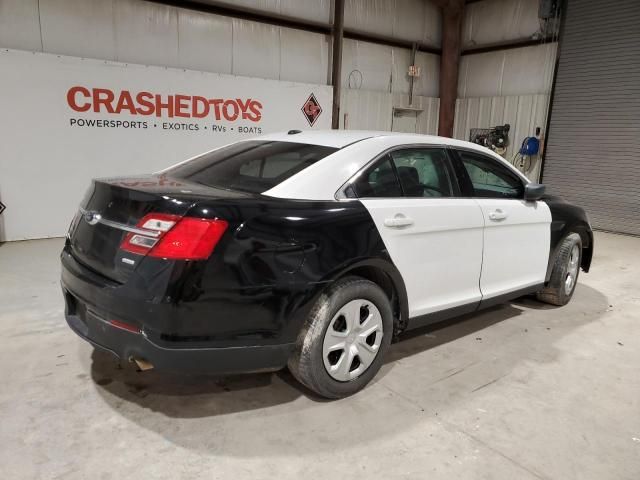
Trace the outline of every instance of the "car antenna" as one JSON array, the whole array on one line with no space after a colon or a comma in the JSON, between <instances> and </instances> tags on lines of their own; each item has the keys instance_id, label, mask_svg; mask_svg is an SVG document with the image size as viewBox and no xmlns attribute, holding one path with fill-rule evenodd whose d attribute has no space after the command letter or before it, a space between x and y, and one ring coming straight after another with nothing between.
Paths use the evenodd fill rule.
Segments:
<instances>
[{"instance_id":1,"label":"car antenna","mask_svg":"<svg viewBox=\"0 0 640 480\"><path fill-rule=\"evenodd\" d=\"M289 130L287 133L290 135L301 133L301 130L297 130L293 129L295 130Z\"/></svg>"}]
</instances>

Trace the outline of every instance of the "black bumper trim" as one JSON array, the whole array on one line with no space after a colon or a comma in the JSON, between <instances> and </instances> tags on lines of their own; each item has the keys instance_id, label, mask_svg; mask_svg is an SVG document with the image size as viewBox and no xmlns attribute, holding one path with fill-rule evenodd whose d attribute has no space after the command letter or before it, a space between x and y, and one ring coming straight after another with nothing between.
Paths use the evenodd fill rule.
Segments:
<instances>
[{"instance_id":1,"label":"black bumper trim","mask_svg":"<svg viewBox=\"0 0 640 480\"><path fill-rule=\"evenodd\" d=\"M109 352L119 359L126 361L136 358L150 362L158 371L199 374L229 374L279 370L285 367L295 344L248 346L240 346L221 348L166 348L153 343L142 333L133 333L114 326L98 316L90 309L70 309L68 304L64 315L67 323L76 334L96 347Z\"/></svg>"}]
</instances>

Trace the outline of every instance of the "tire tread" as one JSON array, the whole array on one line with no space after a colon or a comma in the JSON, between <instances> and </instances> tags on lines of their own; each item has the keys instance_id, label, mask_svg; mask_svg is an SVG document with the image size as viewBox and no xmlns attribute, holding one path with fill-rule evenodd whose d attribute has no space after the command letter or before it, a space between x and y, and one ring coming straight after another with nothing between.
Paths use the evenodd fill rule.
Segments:
<instances>
[{"instance_id":1,"label":"tire tread","mask_svg":"<svg viewBox=\"0 0 640 480\"><path fill-rule=\"evenodd\" d=\"M576 233L571 233L565 237L559 249L555 259L551 277L546 287L536 293L537 299L542 302L557 306L562 306L567 304L571 298L575 289L575 284L572 293L567 296L564 291L564 275L566 271L566 264L573 247L577 242L580 249L582 248L580 235Z\"/></svg>"},{"instance_id":2,"label":"tire tread","mask_svg":"<svg viewBox=\"0 0 640 480\"><path fill-rule=\"evenodd\" d=\"M309 389L326 398L333 399L341 398L349 395L331 388L319 379L315 371L318 366L314 364L312 356L313 349L318 343L322 343L326 324L327 309L331 307L331 299L339 290L356 287L360 285L369 289L377 289L386 298L384 291L375 283L361 277L349 276L338 280L322 293L312 308L298 336L294 353L289 359L288 367L294 378ZM391 336L390 332L384 333ZM385 352L380 351L379 355ZM324 364L320 367L324 369Z\"/></svg>"}]
</instances>

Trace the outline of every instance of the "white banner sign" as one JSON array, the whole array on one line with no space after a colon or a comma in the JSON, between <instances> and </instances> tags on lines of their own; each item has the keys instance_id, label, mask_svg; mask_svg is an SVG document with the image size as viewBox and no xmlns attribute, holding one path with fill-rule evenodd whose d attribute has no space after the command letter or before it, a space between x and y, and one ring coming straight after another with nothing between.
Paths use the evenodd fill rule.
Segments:
<instances>
[{"instance_id":1,"label":"white banner sign","mask_svg":"<svg viewBox=\"0 0 640 480\"><path fill-rule=\"evenodd\" d=\"M329 129L331 122L331 87L137 65L133 65L3 49L0 53L0 133L0 201L8 207L0 217L0 241L63 235L91 179L153 172L218 146L265 133L294 129Z\"/></svg>"}]
</instances>

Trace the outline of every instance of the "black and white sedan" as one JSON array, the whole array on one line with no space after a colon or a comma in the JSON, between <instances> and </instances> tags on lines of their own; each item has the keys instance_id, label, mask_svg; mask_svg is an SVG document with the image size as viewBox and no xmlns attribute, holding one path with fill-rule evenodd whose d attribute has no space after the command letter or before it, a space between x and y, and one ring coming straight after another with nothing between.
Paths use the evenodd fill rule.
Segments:
<instances>
[{"instance_id":1,"label":"black and white sedan","mask_svg":"<svg viewBox=\"0 0 640 480\"><path fill-rule=\"evenodd\" d=\"M495 153L471 143L433 136L351 131L293 131L230 144L149 176L93 180L71 225L62 256L62 283L69 327L89 342L145 369L219 374L283 369L287 365L297 379L319 395L334 399L358 392L377 374L391 342L401 332L535 292L540 300L559 306L568 303L574 291L580 268L588 272L593 254L593 234L584 210L544 193L544 186L532 183Z\"/></svg>"}]
</instances>

